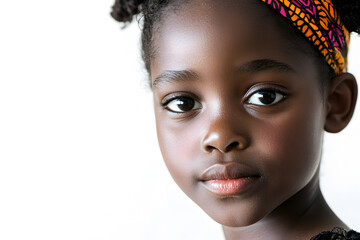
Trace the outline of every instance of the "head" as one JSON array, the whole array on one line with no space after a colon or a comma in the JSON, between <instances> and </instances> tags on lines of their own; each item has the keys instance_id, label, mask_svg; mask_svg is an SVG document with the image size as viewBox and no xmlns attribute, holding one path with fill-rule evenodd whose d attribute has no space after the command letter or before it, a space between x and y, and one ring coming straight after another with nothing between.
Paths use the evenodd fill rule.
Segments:
<instances>
[{"instance_id":1,"label":"head","mask_svg":"<svg viewBox=\"0 0 360 240\"><path fill-rule=\"evenodd\" d=\"M258 0L226 1L203 0L183 1L148 1L132 9L132 14L139 12L141 6L144 13L143 34L143 57L149 74L154 96L155 113L159 143L164 160L172 176L181 189L211 217L221 224L228 226L248 226L276 213L279 208L296 195L304 191L310 194L318 182L318 175L324 131L338 132L345 128L351 118L355 105L357 93L355 78L349 73L335 74L319 53L297 30L265 4Z\"/></svg>"}]
</instances>

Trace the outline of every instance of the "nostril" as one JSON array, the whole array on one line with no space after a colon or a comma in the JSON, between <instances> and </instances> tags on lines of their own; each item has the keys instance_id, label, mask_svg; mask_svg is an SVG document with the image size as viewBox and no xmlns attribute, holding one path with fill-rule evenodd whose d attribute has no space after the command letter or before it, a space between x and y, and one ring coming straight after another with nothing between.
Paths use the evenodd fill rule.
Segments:
<instances>
[{"instance_id":1,"label":"nostril","mask_svg":"<svg viewBox=\"0 0 360 240\"><path fill-rule=\"evenodd\" d=\"M207 136L202 140L201 144L202 150L209 153L214 151L215 150L222 153L225 153L236 150L243 150L248 147L248 142L246 138L238 135L239 136L224 136L226 135L221 136L218 134L213 134L215 133L212 134Z\"/></svg>"},{"instance_id":2,"label":"nostril","mask_svg":"<svg viewBox=\"0 0 360 240\"><path fill-rule=\"evenodd\" d=\"M208 152L212 152L213 150L217 150L223 153L225 153L237 148L239 148L240 144L240 143L236 141L226 146L224 147L226 148L221 148L214 146L210 145L206 146L206 151Z\"/></svg>"},{"instance_id":3,"label":"nostril","mask_svg":"<svg viewBox=\"0 0 360 240\"><path fill-rule=\"evenodd\" d=\"M206 150L207 152L211 152L216 149L218 149L216 147L209 145L207 147L206 145Z\"/></svg>"},{"instance_id":4,"label":"nostril","mask_svg":"<svg viewBox=\"0 0 360 240\"><path fill-rule=\"evenodd\" d=\"M227 145L225 149L224 148L224 152L228 152L235 148L237 148L239 146L239 142L235 141L235 142L230 143L232 144Z\"/></svg>"}]
</instances>

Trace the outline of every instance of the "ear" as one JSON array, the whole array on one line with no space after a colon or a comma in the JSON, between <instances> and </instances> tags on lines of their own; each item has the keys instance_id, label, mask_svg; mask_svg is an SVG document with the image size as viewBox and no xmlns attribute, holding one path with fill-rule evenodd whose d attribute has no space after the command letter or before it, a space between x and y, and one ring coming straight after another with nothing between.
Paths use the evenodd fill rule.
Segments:
<instances>
[{"instance_id":1,"label":"ear","mask_svg":"<svg viewBox=\"0 0 360 240\"><path fill-rule=\"evenodd\" d=\"M348 73L344 73L339 75L332 79L327 88L326 97L325 102L326 100L327 113L325 125L324 129L328 132L332 133L336 133L341 131L347 126L351 119L353 115L354 110L356 103L358 91L356 80L352 74Z\"/></svg>"}]
</instances>

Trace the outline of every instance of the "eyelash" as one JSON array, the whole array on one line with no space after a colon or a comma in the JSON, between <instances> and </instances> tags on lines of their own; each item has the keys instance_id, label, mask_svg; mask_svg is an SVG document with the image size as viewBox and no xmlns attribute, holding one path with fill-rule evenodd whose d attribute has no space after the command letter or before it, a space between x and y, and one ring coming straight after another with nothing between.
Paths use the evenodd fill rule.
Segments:
<instances>
[{"instance_id":1,"label":"eyelash","mask_svg":"<svg viewBox=\"0 0 360 240\"><path fill-rule=\"evenodd\" d=\"M167 99L166 97L161 103L161 106L166 110L173 113L179 114L183 114L192 110L195 110L193 109L196 105L197 108L195 109L199 109L201 106L201 104L195 97L184 94L179 94L181 95L174 95ZM194 102L194 105L190 110L186 111L178 111L172 110L169 108L169 104L176 100L182 101L184 102L186 100L190 100Z\"/></svg>"},{"instance_id":2,"label":"eyelash","mask_svg":"<svg viewBox=\"0 0 360 240\"><path fill-rule=\"evenodd\" d=\"M279 88L281 87L263 87L265 88L260 88L253 91L249 94L248 95L245 100L246 103L251 104L256 106L267 107L277 104L279 102L284 101L282 100L288 96L288 93L286 92L282 89ZM261 104L254 104L249 102L249 100L257 93L261 93L259 92L264 92L271 93L271 92L273 93L282 95L280 100L279 98L278 101L274 103L259 105Z\"/></svg>"},{"instance_id":3,"label":"eyelash","mask_svg":"<svg viewBox=\"0 0 360 240\"><path fill-rule=\"evenodd\" d=\"M287 93L283 90L277 87L265 87L263 88L259 88L253 91L249 94L248 95L245 100L245 103L257 106L264 107L268 107L276 104L281 101L288 96L288 93ZM182 114L198 109L202 106L200 102L193 96L186 94L179 94L177 95L173 95L169 97L167 97L161 102L161 106L166 110L170 112L178 114ZM249 101L255 94L259 93L262 92L273 93L282 95L280 100L278 99L278 95L276 95L276 99L273 101L277 100L275 103L265 104L258 104L250 103ZM169 108L169 104L176 100L178 100L184 102L185 100L189 100L193 101L194 105L191 109L188 110L184 110L176 111ZM195 109L193 108L196 107Z\"/></svg>"}]
</instances>

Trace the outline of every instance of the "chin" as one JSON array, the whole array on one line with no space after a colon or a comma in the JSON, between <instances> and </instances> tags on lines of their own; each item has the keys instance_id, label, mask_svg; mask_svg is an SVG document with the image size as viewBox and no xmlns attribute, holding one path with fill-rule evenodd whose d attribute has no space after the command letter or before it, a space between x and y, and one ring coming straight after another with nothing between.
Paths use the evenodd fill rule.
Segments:
<instances>
[{"instance_id":1,"label":"chin","mask_svg":"<svg viewBox=\"0 0 360 240\"><path fill-rule=\"evenodd\" d=\"M265 209L253 208L256 206L244 206L240 207L222 206L223 208L219 207L221 206L215 207L208 206L204 207L200 206L208 216L212 218L215 221L223 226L230 227L244 227L252 225L260 221L264 218L269 214ZM229 201L228 199L224 201Z\"/></svg>"},{"instance_id":2,"label":"chin","mask_svg":"<svg viewBox=\"0 0 360 240\"><path fill-rule=\"evenodd\" d=\"M217 217L213 217L209 215L212 219L223 226L228 227L246 227L254 224L261 220L264 217L259 217L257 218L253 216L244 216L240 214L237 216L233 216Z\"/></svg>"}]
</instances>

